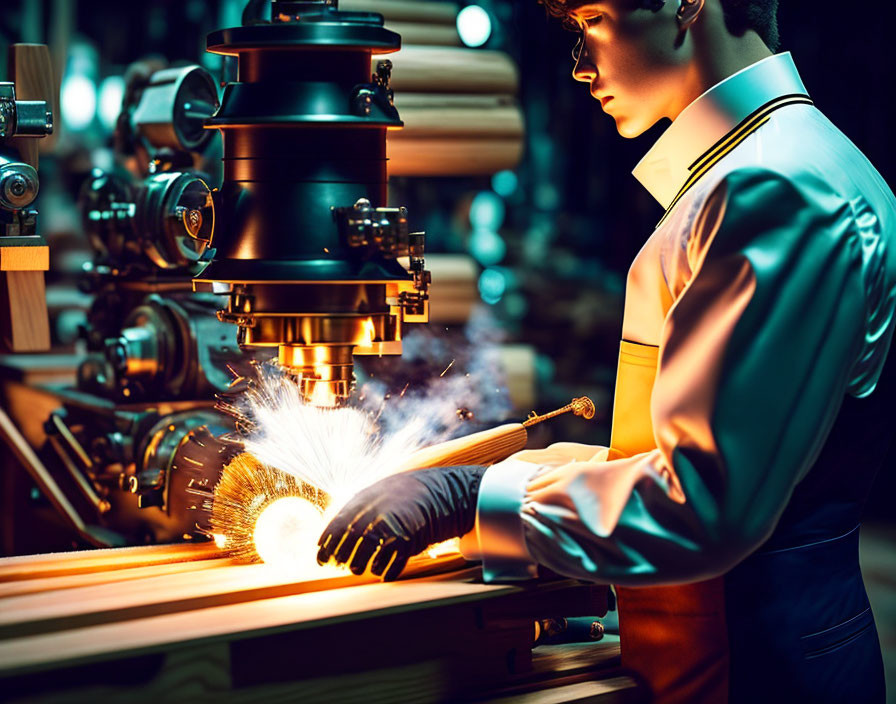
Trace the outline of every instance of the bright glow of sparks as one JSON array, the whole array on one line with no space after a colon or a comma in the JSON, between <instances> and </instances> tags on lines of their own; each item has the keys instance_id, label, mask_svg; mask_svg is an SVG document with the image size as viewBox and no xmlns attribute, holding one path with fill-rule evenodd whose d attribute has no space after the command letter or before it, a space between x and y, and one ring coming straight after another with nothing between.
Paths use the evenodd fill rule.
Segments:
<instances>
[{"instance_id":1,"label":"bright glow of sparks","mask_svg":"<svg viewBox=\"0 0 896 704\"><path fill-rule=\"evenodd\" d=\"M372 318L368 318L364 321L363 326L362 336L356 343L357 345L363 347L372 347L376 336L376 332L373 320Z\"/></svg>"},{"instance_id":2,"label":"bright glow of sparks","mask_svg":"<svg viewBox=\"0 0 896 704\"><path fill-rule=\"evenodd\" d=\"M215 489L209 533L220 546L219 534L229 556L242 561L282 561L275 557L258 555L270 539L255 535L269 520L260 520L273 505L298 506L292 528L288 515L271 521L280 528L271 530L274 534L293 533L296 537L279 541L287 553L304 545L314 556L320 532L343 505L361 490L393 472L417 449L453 437L458 423L457 408L493 403L484 393L485 386L463 375L447 375L454 359L440 378L434 378L423 392L409 390L407 385L389 401L390 389L371 385L361 397L367 400L364 406L321 407L308 402L299 381L274 364L259 363L246 380L246 390L219 398L218 408L236 418L242 453L231 459ZM306 576L316 578L323 569L310 560ZM482 381L495 377L492 366L486 366ZM439 555L458 551L445 545L436 547ZM329 383L315 385L329 391ZM309 504L316 517L310 521ZM307 526L307 534L298 535Z\"/></svg>"},{"instance_id":3,"label":"bright glow of sparks","mask_svg":"<svg viewBox=\"0 0 896 704\"><path fill-rule=\"evenodd\" d=\"M454 538L449 540L434 544L429 547L426 552L427 556L433 559L444 556L456 554L460 554L459 542L460 544L460 538Z\"/></svg>"},{"instance_id":4,"label":"bright glow of sparks","mask_svg":"<svg viewBox=\"0 0 896 704\"><path fill-rule=\"evenodd\" d=\"M316 406L323 407L331 407L336 405L336 397L327 383L323 382L318 382L312 381L313 389L310 398L310 403Z\"/></svg>"},{"instance_id":5,"label":"bright glow of sparks","mask_svg":"<svg viewBox=\"0 0 896 704\"><path fill-rule=\"evenodd\" d=\"M277 468L294 481L317 489L328 497L326 505L328 509L342 497L349 498L365 487L388 475L411 453L432 440L426 429L432 420L419 413L405 421L400 429L384 434L371 411L347 406L331 407L305 402L300 387L275 371L260 369L258 380L242 399L242 414L251 418L251 431L243 441L245 451L263 465ZM316 384L312 394L320 388L329 393L328 384Z\"/></svg>"},{"instance_id":6,"label":"bright glow of sparks","mask_svg":"<svg viewBox=\"0 0 896 704\"><path fill-rule=\"evenodd\" d=\"M225 549L228 543L227 536L222 533L213 533L213 539L216 545L220 549Z\"/></svg>"},{"instance_id":7,"label":"bright glow of sparks","mask_svg":"<svg viewBox=\"0 0 896 704\"><path fill-rule=\"evenodd\" d=\"M254 529L254 545L257 553L264 563L292 571L306 571L316 566L317 540L324 527L322 510L307 500L296 495L275 500L262 510L256 521Z\"/></svg>"}]
</instances>

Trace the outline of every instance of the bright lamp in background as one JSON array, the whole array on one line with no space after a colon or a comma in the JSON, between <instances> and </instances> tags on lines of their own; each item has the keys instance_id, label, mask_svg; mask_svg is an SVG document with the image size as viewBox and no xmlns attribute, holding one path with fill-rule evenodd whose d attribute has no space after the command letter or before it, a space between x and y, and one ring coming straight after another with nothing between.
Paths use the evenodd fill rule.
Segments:
<instances>
[{"instance_id":1,"label":"bright lamp in background","mask_svg":"<svg viewBox=\"0 0 896 704\"><path fill-rule=\"evenodd\" d=\"M468 5L458 13L456 21L457 30L462 42L467 46L475 48L484 45L492 34L492 21L488 12L479 5Z\"/></svg>"},{"instance_id":2,"label":"bright lamp in background","mask_svg":"<svg viewBox=\"0 0 896 704\"><path fill-rule=\"evenodd\" d=\"M98 108L99 118L103 126L110 131L114 129L118 117L121 111L123 98L125 89L125 82L123 77L113 75L104 79L100 85L99 96L99 106Z\"/></svg>"},{"instance_id":3,"label":"bright lamp in background","mask_svg":"<svg viewBox=\"0 0 896 704\"><path fill-rule=\"evenodd\" d=\"M75 131L85 130L94 120L97 108L97 91L95 82L85 74L71 73L62 81L60 98L62 119L68 128Z\"/></svg>"}]
</instances>

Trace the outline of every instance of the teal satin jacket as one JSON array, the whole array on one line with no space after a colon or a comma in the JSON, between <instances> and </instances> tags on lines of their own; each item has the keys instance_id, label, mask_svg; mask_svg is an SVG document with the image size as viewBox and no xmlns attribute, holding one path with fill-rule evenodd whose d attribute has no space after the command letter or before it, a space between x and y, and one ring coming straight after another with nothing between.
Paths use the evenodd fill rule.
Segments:
<instances>
[{"instance_id":1,"label":"teal satin jacket","mask_svg":"<svg viewBox=\"0 0 896 704\"><path fill-rule=\"evenodd\" d=\"M749 700L758 675L780 668L794 689L779 690L795 701L838 701L837 669L815 651L838 652L838 637L852 644L850 681L865 679L866 694L849 701L874 701L883 696L879 648L857 565L858 513L892 436L889 406L876 390L890 349L896 305L896 198L869 161L811 102L788 53L768 58L723 81L684 110L633 172L668 211L631 266L627 283L623 337L626 345L654 350L656 367L646 420L651 445L637 454L568 443L519 454L490 468L483 478L475 530L462 543L465 553L482 558L487 580L533 577L539 564L571 577L629 586L684 584L724 576L729 643L731 697ZM777 650L767 643L778 630L782 636Z\"/></svg>"}]
</instances>

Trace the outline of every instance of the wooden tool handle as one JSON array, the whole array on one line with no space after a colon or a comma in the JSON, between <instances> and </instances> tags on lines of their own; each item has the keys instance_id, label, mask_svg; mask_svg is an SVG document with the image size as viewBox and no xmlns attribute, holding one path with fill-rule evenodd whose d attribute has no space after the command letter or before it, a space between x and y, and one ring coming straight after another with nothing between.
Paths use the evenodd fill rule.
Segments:
<instances>
[{"instance_id":1,"label":"wooden tool handle","mask_svg":"<svg viewBox=\"0 0 896 704\"><path fill-rule=\"evenodd\" d=\"M527 440L527 431L520 423L512 423L451 440L422 449L414 453L403 462L396 471L403 471L440 466L479 465L489 465L502 460L523 449Z\"/></svg>"}]
</instances>

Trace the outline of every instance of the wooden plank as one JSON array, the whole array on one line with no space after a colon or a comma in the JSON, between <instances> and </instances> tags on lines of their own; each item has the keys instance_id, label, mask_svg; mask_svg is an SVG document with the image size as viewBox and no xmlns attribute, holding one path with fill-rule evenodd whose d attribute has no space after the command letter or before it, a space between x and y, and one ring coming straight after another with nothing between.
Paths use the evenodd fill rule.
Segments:
<instances>
[{"instance_id":1,"label":"wooden plank","mask_svg":"<svg viewBox=\"0 0 896 704\"><path fill-rule=\"evenodd\" d=\"M33 579L86 573L99 570L113 570L221 557L221 551L214 543L206 542L104 549L12 557L0 559L0 582L25 579Z\"/></svg>"},{"instance_id":2,"label":"wooden plank","mask_svg":"<svg viewBox=\"0 0 896 704\"><path fill-rule=\"evenodd\" d=\"M517 92L518 80L518 70L512 59L506 54L496 51L445 47L407 46L388 57L393 63L391 86L397 92L481 94L513 95ZM373 57L372 65L373 71L381 58Z\"/></svg>"},{"instance_id":3,"label":"wooden plank","mask_svg":"<svg viewBox=\"0 0 896 704\"><path fill-rule=\"evenodd\" d=\"M467 582L458 580L416 579L408 581L368 584L204 608L7 639L0 642L0 675L5 676L51 667L57 667L155 651L167 646L209 642L289 631L311 629L319 626L369 618L378 615L426 610L443 605L477 602L497 595L521 592L521 587Z\"/></svg>"},{"instance_id":4,"label":"wooden plank","mask_svg":"<svg viewBox=\"0 0 896 704\"><path fill-rule=\"evenodd\" d=\"M454 24L440 24L387 20L384 27L400 35L404 46L413 45L442 46L461 46L461 40Z\"/></svg>"},{"instance_id":5,"label":"wooden plank","mask_svg":"<svg viewBox=\"0 0 896 704\"><path fill-rule=\"evenodd\" d=\"M547 687L528 693L481 700L493 704L589 704L597 702L601 704L624 704L647 701L644 691L630 676L621 676L613 678L563 685L556 687Z\"/></svg>"},{"instance_id":6,"label":"wooden plank","mask_svg":"<svg viewBox=\"0 0 896 704\"><path fill-rule=\"evenodd\" d=\"M387 22L393 21L423 23L437 23L455 25L457 13L459 9L457 3L449 2L422 2L418 0L341 0L338 8L342 11L375 12L383 15Z\"/></svg>"},{"instance_id":7,"label":"wooden plank","mask_svg":"<svg viewBox=\"0 0 896 704\"><path fill-rule=\"evenodd\" d=\"M258 564L218 567L211 574L203 570L148 577L129 581L125 589L117 582L68 589L61 593L41 593L7 598L0 602L0 639L147 617L155 615L336 588L356 583L354 576L341 570L321 568L322 576L297 580L294 576ZM375 581L369 577L361 581Z\"/></svg>"},{"instance_id":8,"label":"wooden plank","mask_svg":"<svg viewBox=\"0 0 896 704\"><path fill-rule=\"evenodd\" d=\"M523 141L516 138L475 139L471 138L443 139L393 139L387 139L388 167L390 176L430 176L485 175L516 167L522 157Z\"/></svg>"},{"instance_id":9,"label":"wooden plank","mask_svg":"<svg viewBox=\"0 0 896 704\"><path fill-rule=\"evenodd\" d=\"M413 107L399 108L400 115L405 124L404 128L388 132L388 139L392 141L402 139L449 138L516 138L522 141L524 134L523 114L517 105L506 105L481 108L471 107L445 107L435 100L432 105L419 104Z\"/></svg>"},{"instance_id":10,"label":"wooden plank","mask_svg":"<svg viewBox=\"0 0 896 704\"><path fill-rule=\"evenodd\" d=\"M210 571L203 569L131 579L124 588L118 581L71 588L63 591L40 592L5 598L0 603L0 639L150 616L155 615L345 587L380 581L372 575L357 577L344 569L318 568L307 575L298 575L259 564L219 566ZM417 561L417 573L442 569L454 569L467 563L455 554L440 558Z\"/></svg>"},{"instance_id":11,"label":"wooden plank","mask_svg":"<svg viewBox=\"0 0 896 704\"><path fill-rule=\"evenodd\" d=\"M117 583L150 577L187 572L192 572L234 565L233 559L219 558L147 566L122 569L106 570L60 576L17 580L0 583L0 600L8 597L70 589L109 583Z\"/></svg>"}]
</instances>

